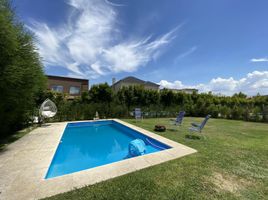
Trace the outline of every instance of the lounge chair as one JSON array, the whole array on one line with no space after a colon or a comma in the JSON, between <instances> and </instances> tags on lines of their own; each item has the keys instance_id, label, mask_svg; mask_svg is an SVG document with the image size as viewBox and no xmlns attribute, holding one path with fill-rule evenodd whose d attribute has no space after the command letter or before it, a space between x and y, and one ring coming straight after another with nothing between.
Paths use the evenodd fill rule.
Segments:
<instances>
[{"instance_id":1,"label":"lounge chair","mask_svg":"<svg viewBox=\"0 0 268 200\"><path fill-rule=\"evenodd\" d=\"M179 114L178 114L176 119L174 120L175 119L171 119L173 125L179 125L179 127L182 123L185 113L185 111L180 111Z\"/></svg>"},{"instance_id":2,"label":"lounge chair","mask_svg":"<svg viewBox=\"0 0 268 200\"><path fill-rule=\"evenodd\" d=\"M138 120L139 119L143 119L142 113L140 108L135 108L134 113L135 119Z\"/></svg>"},{"instance_id":3,"label":"lounge chair","mask_svg":"<svg viewBox=\"0 0 268 200\"><path fill-rule=\"evenodd\" d=\"M197 132L201 133L202 131L202 130L210 117L211 117L211 115L207 115L201 124L193 123L190 124L193 126L188 129L192 132Z\"/></svg>"}]
</instances>

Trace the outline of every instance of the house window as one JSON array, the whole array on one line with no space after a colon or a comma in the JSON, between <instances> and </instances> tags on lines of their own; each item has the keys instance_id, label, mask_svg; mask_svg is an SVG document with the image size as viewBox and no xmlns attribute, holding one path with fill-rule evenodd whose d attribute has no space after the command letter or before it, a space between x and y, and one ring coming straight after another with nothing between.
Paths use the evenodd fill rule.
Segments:
<instances>
[{"instance_id":1,"label":"house window","mask_svg":"<svg viewBox=\"0 0 268 200\"><path fill-rule=\"evenodd\" d=\"M75 86L71 86L69 92L71 95L75 95L80 94L80 87Z\"/></svg>"},{"instance_id":2,"label":"house window","mask_svg":"<svg viewBox=\"0 0 268 200\"><path fill-rule=\"evenodd\" d=\"M63 90L63 86L59 85L53 85L51 88L51 90L57 92L61 92L62 94Z\"/></svg>"}]
</instances>

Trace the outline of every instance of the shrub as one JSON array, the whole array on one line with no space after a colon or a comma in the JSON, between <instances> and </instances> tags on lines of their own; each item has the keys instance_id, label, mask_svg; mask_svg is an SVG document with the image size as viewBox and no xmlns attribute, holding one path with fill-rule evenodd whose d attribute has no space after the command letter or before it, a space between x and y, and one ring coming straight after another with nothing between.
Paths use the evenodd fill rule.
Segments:
<instances>
[{"instance_id":1,"label":"shrub","mask_svg":"<svg viewBox=\"0 0 268 200\"><path fill-rule=\"evenodd\" d=\"M0 64L1 67L0 72L0 89L1 93L0 104L0 121L1 133L0 137L12 133L28 123L33 113L34 113L35 101L40 90L43 90L45 85L45 79L39 57L35 50L33 43L32 36L16 18L7 1L1 0L0 3Z\"/></svg>"},{"instance_id":2,"label":"shrub","mask_svg":"<svg viewBox=\"0 0 268 200\"><path fill-rule=\"evenodd\" d=\"M123 118L134 117L129 114L137 107L140 107L144 113L144 117L175 117L181 109L182 110L186 111L186 116L204 117L209 114L216 118L238 119L254 121L267 121L268 103L268 97L262 96L247 98L242 94L234 95L233 97L217 96L210 94L198 94L174 93L170 94L171 91L165 90L161 92L146 90L142 87L124 87L115 93L109 88L108 84L102 84L95 86L87 93L83 93L80 98L75 99L71 102L67 101L63 95L51 92L46 92L42 98L44 99L48 97L55 101L58 106L59 113L54 119L54 121L93 119L97 110L101 118Z\"/></svg>"}]
</instances>

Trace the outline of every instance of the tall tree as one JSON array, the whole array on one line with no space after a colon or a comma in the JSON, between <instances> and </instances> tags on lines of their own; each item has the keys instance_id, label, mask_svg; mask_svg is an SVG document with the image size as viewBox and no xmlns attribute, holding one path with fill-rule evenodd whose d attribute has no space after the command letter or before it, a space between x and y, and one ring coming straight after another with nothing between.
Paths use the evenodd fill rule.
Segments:
<instances>
[{"instance_id":1,"label":"tall tree","mask_svg":"<svg viewBox=\"0 0 268 200\"><path fill-rule=\"evenodd\" d=\"M90 90L89 93L90 98L92 102L101 103L108 103L112 101L112 90L110 86L106 83L103 84L93 85Z\"/></svg>"},{"instance_id":2,"label":"tall tree","mask_svg":"<svg viewBox=\"0 0 268 200\"><path fill-rule=\"evenodd\" d=\"M11 133L21 127L29 121L29 118L32 114L35 104L36 94L42 89L44 89L45 83L45 78L39 56L34 46L32 36L24 27L22 23L19 22L11 8L9 1L5 0L0 0L0 89L1 93L0 104L0 122L1 132L0 137Z\"/></svg>"}]
</instances>

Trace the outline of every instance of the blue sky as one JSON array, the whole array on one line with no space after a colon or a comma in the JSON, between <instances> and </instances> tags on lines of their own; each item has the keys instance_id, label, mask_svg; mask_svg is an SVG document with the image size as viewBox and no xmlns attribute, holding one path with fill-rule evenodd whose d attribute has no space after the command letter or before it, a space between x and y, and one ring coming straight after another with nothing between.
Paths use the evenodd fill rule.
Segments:
<instances>
[{"instance_id":1,"label":"blue sky","mask_svg":"<svg viewBox=\"0 0 268 200\"><path fill-rule=\"evenodd\" d=\"M126 76L133 76L158 83L163 87L174 88L196 87L202 92L211 91L228 95L241 91L253 96L255 93L268 94L268 28L267 24L268 14L267 10L268 1L264 0L252 1L236 0L136 0L39 0L14 0L13 2L20 19L25 23L27 28L35 34L37 47L43 60L46 74L76 77L81 77L89 79L91 84L103 82L111 83L112 76L118 80Z\"/></svg>"}]
</instances>

